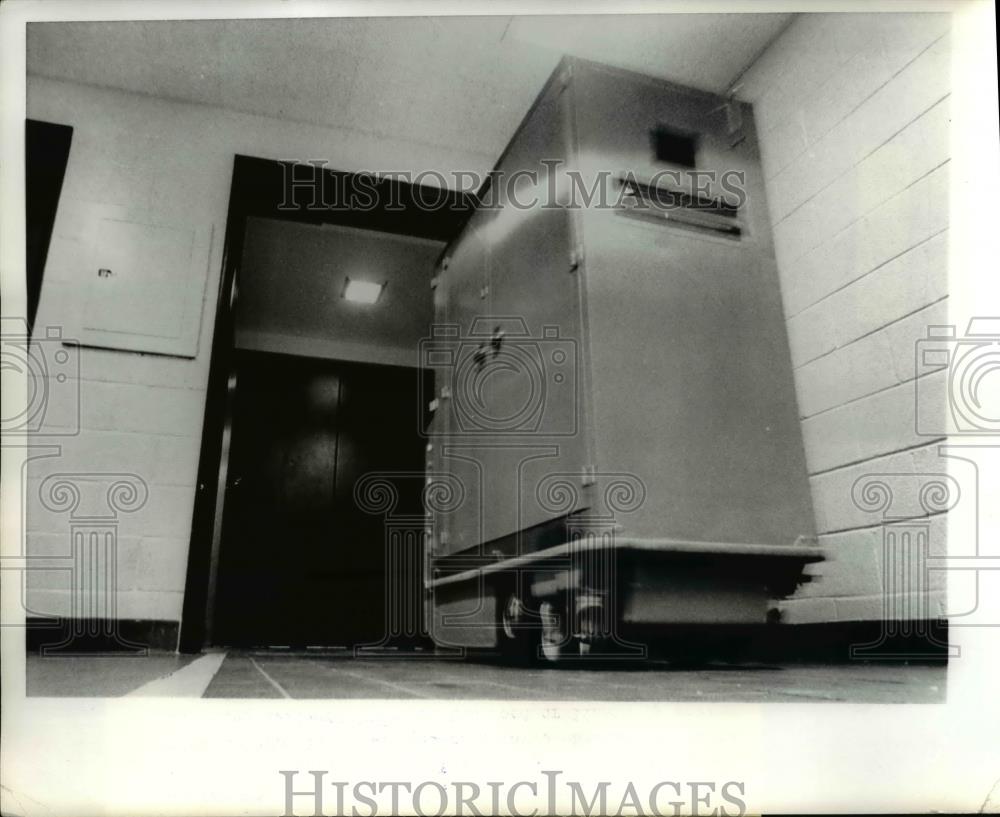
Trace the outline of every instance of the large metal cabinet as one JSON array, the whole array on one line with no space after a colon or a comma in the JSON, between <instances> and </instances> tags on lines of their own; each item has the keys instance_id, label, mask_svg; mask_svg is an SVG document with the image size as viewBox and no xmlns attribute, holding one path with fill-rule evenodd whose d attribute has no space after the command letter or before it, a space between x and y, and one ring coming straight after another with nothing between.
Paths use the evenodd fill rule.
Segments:
<instances>
[{"instance_id":1,"label":"large metal cabinet","mask_svg":"<svg viewBox=\"0 0 1000 817\"><path fill-rule=\"evenodd\" d=\"M546 85L497 164L491 186L480 194L484 202L442 257L434 278L436 289L435 366L437 407L428 448L428 469L457 485L452 503L433 512L428 579L434 610L446 609L469 630L437 624L452 643L492 643L495 636L469 636L474 625L485 631L505 600L492 577L518 569L532 589L519 591L524 607L545 595L545 581L531 573L534 554L549 554L570 540L579 520L602 520L619 547L649 553L756 554L783 567L781 593L794 586L803 563L821 557L800 543L814 532L792 373L751 108L744 103L588 62L567 58ZM634 594L621 609L637 610Z\"/></svg>"}]
</instances>

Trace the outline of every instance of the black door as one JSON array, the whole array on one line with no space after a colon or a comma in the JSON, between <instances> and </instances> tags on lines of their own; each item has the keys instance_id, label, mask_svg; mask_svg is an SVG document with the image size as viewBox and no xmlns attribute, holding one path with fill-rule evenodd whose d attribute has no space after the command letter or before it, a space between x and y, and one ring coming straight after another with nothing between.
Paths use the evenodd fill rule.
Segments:
<instances>
[{"instance_id":1,"label":"black door","mask_svg":"<svg viewBox=\"0 0 1000 817\"><path fill-rule=\"evenodd\" d=\"M41 291L44 269L70 149L73 127L28 119L26 125L25 157L26 179L26 218L27 248L26 255L27 315L29 327L33 325Z\"/></svg>"},{"instance_id":2,"label":"black door","mask_svg":"<svg viewBox=\"0 0 1000 817\"><path fill-rule=\"evenodd\" d=\"M365 512L353 500L356 481L370 472L413 473L423 468L422 418L418 412L418 370L330 361L244 351L236 352L237 381L217 586L214 640L221 644L252 646L349 646L380 641L384 633L385 585L385 525L383 517ZM411 477L392 480L400 496L396 512L420 513L420 481Z\"/></svg>"}]
</instances>

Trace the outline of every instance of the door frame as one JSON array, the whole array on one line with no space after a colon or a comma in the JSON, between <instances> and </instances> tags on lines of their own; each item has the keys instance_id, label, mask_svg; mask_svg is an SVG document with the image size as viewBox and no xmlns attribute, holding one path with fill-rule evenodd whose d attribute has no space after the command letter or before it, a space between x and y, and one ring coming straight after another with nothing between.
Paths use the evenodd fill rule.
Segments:
<instances>
[{"instance_id":1,"label":"door frame","mask_svg":"<svg viewBox=\"0 0 1000 817\"><path fill-rule=\"evenodd\" d=\"M248 219L255 216L312 224L332 224L449 242L457 235L475 207L476 195L412 184L393 176L383 177L325 169L322 165L269 160L237 154L234 158L221 271L217 298L182 613L178 641L179 653L200 653L211 641L225 489L228 466L228 437L231 427L232 403L236 387L234 372L235 309ZM362 209L327 206L321 191L375 190L375 206ZM435 202L431 209L421 202Z\"/></svg>"}]
</instances>

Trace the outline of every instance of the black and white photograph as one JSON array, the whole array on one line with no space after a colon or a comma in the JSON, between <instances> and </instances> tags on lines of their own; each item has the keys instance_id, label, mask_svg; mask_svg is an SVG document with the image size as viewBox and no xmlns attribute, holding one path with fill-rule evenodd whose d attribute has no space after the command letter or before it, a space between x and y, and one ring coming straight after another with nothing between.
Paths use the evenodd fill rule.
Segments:
<instances>
[{"instance_id":1,"label":"black and white photograph","mask_svg":"<svg viewBox=\"0 0 1000 817\"><path fill-rule=\"evenodd\" d=\"M65 2L9 0L0 9L2 67L3 437L3 815L216 814L707 814L1000 811L999 666L1000 327L993 205L999 176L995 15L992 2L524 4Z\"/></svg>"}]
</instances>

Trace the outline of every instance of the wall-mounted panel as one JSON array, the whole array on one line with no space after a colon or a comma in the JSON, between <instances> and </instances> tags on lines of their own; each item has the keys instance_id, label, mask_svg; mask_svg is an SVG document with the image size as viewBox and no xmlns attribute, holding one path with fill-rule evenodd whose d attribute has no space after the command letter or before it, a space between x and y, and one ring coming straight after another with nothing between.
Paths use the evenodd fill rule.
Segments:
<instances>
[{"instance_id":1,"label":"wall-mounted panel","mask_svg":"<svg viewBox=\"0 0 1000 817\"><path fill-rule=\"evenodd\" d=\"M92 235L80 272L80 307L77 337L82 345L193 358L197 355L201 314L213 230L210 225L183 225L151 222L127 215L123 217L95 216Z\"/></svg>"}]
</instances>

